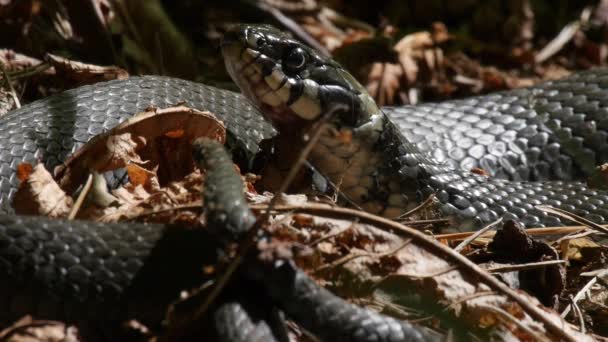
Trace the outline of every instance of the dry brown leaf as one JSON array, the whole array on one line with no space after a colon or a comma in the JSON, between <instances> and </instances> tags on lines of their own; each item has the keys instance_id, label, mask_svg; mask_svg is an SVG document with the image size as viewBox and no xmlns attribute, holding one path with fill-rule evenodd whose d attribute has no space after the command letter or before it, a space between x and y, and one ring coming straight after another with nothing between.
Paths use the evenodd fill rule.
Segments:
<instances>
[{"instance_id":1,"label":"dry brown leaf","mask_svg":"<svg viewBox=\"0 0 608 342\"><path fill-rule=\"evenodd\" d=\"M583 259L583 255L581 252L582 249L597 249L601 250L603 248L592 240L586 237L581 238L573 239L563 239L560 243L560 248L563 260L575 260L580 261Z\"/></svg>"},{"instance_id":2,"label":"dry brown leaf","mask_svg":"<svg viewBox=\"0 0 608 342\"><path fill-rule=\"evenodd\" d=\"M67 326L61 322L51 321L33 320L30 316L26 316L0 332L0 340L7 342L38 342L42 341L49 342L76 342L81 340L78 337L78 332L76 328L72 326Z\"/></svg>"},{"instance_id":3,"label":"dry brown leaf","mask_svg":"<svg viewBox=\"0 0 608 342\"><path fill-rule=\"evenodd\" d=\"M380 106L393 104L401 102L405 99L412 103L416 101L408 95L409 88L414 86L420 81L435 77L435 71L440 70L444 62L443 51L435 45L446 40L449 36L444 26L442 31L438 29L433 33L425 31L412 33L403 37L393 48L397 52L399 63L374 63L368 75L367 89ZM421 79L420 74L422 70L430 71L430 74Z\"/></svg>"},{"instance_id":4,"label":"dry brown leaf","mask_svg":"<svg viewBox=\"0 0 608 342\"><path fill-rule=\"evenodd\" d=\"M153 172L134 164L130 164L126 167L130 182L136 186L141 185L145 187L149 185L151 181L157 174Z\"/></svg>"},{"instance_id":5,"label":"dry brown leaf","mask_svg":"<svg viewBox=\"0 0 608 342\"><path fill-rule=\"evenodd\" d=\"M346 209L330 208L313 204L300 204L296 206L277 206L276 209L286 213L293 210L314 216L314 225L333 226L336 232L344 228L345 232L315 245L315 255L322 255L323 260L316 263L331 275L346 273L347 283L333 282L328 278L320 281L329 283L341 293L350 293L349 289L358 288L357 295L374 299L375 304L384 303L393 308L401 306L402 299L413 293L422 300L421 306L432 306L438 303L457 320L467 325L491 328L504 339L518 338L522 340L533 340L537 339L556 340L563 336L582 341L592 340L589 335L581 334L560 317L558 313L545 307L534 297L522 291L517 292L506 287L482 269L455 253L449 253L448 248L430 240L414 230L403 226L398 230L401 237L388 233L380 221L362 221L369 216L353 211L348 211L349 219L337 219ZM291 214L279 215L274 219L283 222L288 221ZM383 230L373 226L371 222L376 222ZM389 262L385 268L381 262ZM352 224L356 216L358 223Z\"/></svg>"},{"instance_id":6,"label":"dry brown leaf","mask_svg":"<svg viewBox=\"0 0 608 342\"><path fill-rule=\"evenodd\" d=\"M403 75L403 71L400 65L389 63L374 63L368 76L368 82L366 86L367 90L374 98L379 106L387 105L393 103L397 93L402 85L400 80Z\"/></svg>"},{"instance_id":7,"label":"dry brown leaf","mask_svg":"<svg viewBox=\"0 0 608 342\"><path fill-rule=\"evenodd\" d=\"M101 66L79 62L62 57L47 53L45 57L45 61L54 67L56 71L64 77L78 82L93 83L107 80L120 79L126 79L130 76L127 71L121 68L114 66Z\"/></svg>"},{"instance_id":8,"label":"dry brown leaf","mask_svg":"<svg viewBox=\"0 0 608 342\"><path fill-rule=\"evenodd\" d=\"M203 182L202 175L196 170L180 181L173 182L164 187L160 187L155 174L150 174L149 184L145 186L141 185L128 184L113 191L113 195L118 199L119 206L104 208L93 213L87 213L87 215L97 217L98 221L113 222L120 220L140 218L144 216L149 221L168 223L185 223L193 225L198 223L198 211L201 206L201 186ZM183 205L192 206L192 210L180 211L173 210Z\"/></svg>"},{"instance_id":9,"label":"dry brown leaf","mask_svg":"<svg viewBox=\"0 0 608 342\"><path fill-rule=\"evenodd\" d=\"M17 71L36 66L42 63L42 61L23 54L21 54L9 49L0 49L0 64L8 71ZM50 68L43 71L44 74L54 74L54 69Z\"/></svg>"},{"instance_id":10,"label":"dry brown leaf","mask_svg":"<svg viewBox=\"0 0 608 342\"><path fill-rule=\"evenodd\" d=\"M33 172L33 168L32 164L28 163L19 163L17 167L17 175L18 179L22 182L28 179L32 172Z\"/></svg>"},{"instance_id":11,"label":"dry brown leaf","mask_svg":"<svg viewBox=\"0 0 608 342\"><path fill-rule=\"evenodd\" d=\"M106 222L137 218L157 222L179 222L193 225L198 223L202 178L192 159L190 143L197 137L206 136L223 142L225 138L225 127L212 114L183 107L175 107L142 113L122 123L110 131L96 137L77 151L62 165L56 169L64 189L72 189L82 183L90 170L103 171L126 167L130 182L112 192L116 199L111 206L88 206L79 211L78 217Z\"/></svg>"},{"instance_id":12,"label":"dry brown leaf","mask_svg":"<svg viewBox=\"0 0 608 342\"><path fill-rule=\"evenodd\" d=\"M139 114L125 121L109 131L95 137L77 151L55 170L55 174L60 180L59 184L65 189L70 192L83 183L91 170L101 173L135 163L153 172L159 170L166 173L158 176L160 183L165 184L189 174L194 168L189 145L196 137L207 136L223 142L225 138L225 127L210 112L203 112L185 107L180 106L165 109L153 110ZM169 132L181 131L179 138L172 138L165 136ZM166 140L179 142L179 146L165 146ZM165 153L162 157L159 153Z\"/></svg>"},{"instance_id":13,"label":"dry brown leaf","mask_svg":"<svg viewBox=\"0 0 608 342\"><path fill-rule=\"evenodd\" d=\"M307 215L294 215L292 218L292 224L296 227L309 226L313 223L313 219L311 216Z\"/></svg>"},{"instance_id":14,"label":"dry brown leaf","mask_svg":"<svg viewBox=\"0 0 608 342\"><path fill-rule=\"evenodd\" d=\"M39 215L51 217L63 217L67 216L73 204L72 198L66 195L46 169L43 164L38 164L33 168L33 172L28 176L26 181L22 182L14 196L12 205L17 214L32 215Z\"/></svg>"},{"instance_id":15,"label":"dry brown leaf","mask_svg":"<svg viewBox=\"0 0 608 342\"><path fill-rule=\"evenodd\" d=\"M131 163L144 163L137 152L146 142L144 138L136 136L132 136L131 133L122 133L124 134L110 135L106 141L106 149L108 153L98 156L92 155L88 162L86 164L92 169L99 171L104 171L111 170L126 166Z\"/></svg>"},{"instance_id":16,"label":"dry brown leaf","mask_svg":"<svg viewBox=\"0 0 608 342\"><path fill-rule=\"evenodd\" d=\"M177 129L179 130L170 131L166 133L165 132L165 136L172 138L179 138L184 136L185 132L183 129Z\"/></svg>"}]
</instances>

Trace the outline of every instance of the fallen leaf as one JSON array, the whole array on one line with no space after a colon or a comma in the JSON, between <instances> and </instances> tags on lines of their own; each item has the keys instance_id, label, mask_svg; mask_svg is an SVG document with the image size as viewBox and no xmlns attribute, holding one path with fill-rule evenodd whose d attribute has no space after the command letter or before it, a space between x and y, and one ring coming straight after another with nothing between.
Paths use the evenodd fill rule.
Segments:
<instances>
[{"instance_id":1,"label":"fallen leaf","mask_svg":"<svg viewBox=\"0 0 608 342\"><path fill-rule=\"evenodd\" d=\"M28 163L19 163L17 167L17 175L18 179L22 182L27 180L32 172L33 172L33 168L32 164Z\"/></svg>"},{"instance_id":2,"label":"fallen leaf","mask_svg":"<svg viewBox=\"0 0 608 342\"><path fill-rule=\"evenodd\" d=\"M580 261L583 259L583 255L581 252L582 249L602 249L602 247L592 240L588 238L584 237L583 238L571 239L563 239L560 243L560 249L562 253L562 258L565 260L573 260Z\"/></svg>"},{"instance_id":3,"label":"fallen leaf","mask_svg":"<svg viewBox=\"0 0 608 342\"><path fill-rule=\"evenodd\" d=\"M223 142L225 138L225 126L209 112L204 112L180 106L140 113L123 122L111 130L95 137L75 152L62 164L55 169L55 175L60 179L59 184L69 192L73 191L84 182L92 169L100 173L134 164L154 172L158 170L165 173L157 176L161 184L167 184L174 180L180 179L193 171L194 165L189 148L189 143L199 136L208 136ZM168 151L165 145L168 139L173 144L181 144L179 149ZM170 138L165 135L169 132L175 132L184 131L179 138Z\"/></svg>"},{"instance_id":4,"label":"fallen leaf","mask_svg":"<svg viewBox=\"0 0 608 342\"><path fill-rule=\"evenodd\" d=\"M102 66L84 63L47 53L45 57L45 61L54 67L57 73L64 77L78 82L91 83L115 79L126 79L130 76L127 71L121 68L113 66Z\"/></svg>"},{"instance_id":5,"label":"fallen leaf","mask_svg":"<svg viewBox=\"0 0 608 342\"><path fill-rule=\"evenodd\" d=\"M49 342L77 342L81 340L79 337L77 328L73 326L67 326L63 322L40 320L33 320L30 316L26 316L0 332L0 340L7 342L38 342L42 341Z\"/></svg>"},{"instance_id":6,"label":"fallen leaf","mask_svg":"<svg viewBox=\"0 0 608 342\"><path fill-rule=\"evenodd\" d=\"M139 166L135 164L130 164L126 166L126 167L130 182L136 186L140 185L144 186L149 185L151 179L157 175L155 173Z\"/></svg>"},{"instance_id":7,"label":"fallen leaf","mask_svg":"<svg viewBox=\"0 0 608 342\"><path fill-rule=\"evenodd\" d=\"M39 215L51 217L64 217L68 215L73 204L72 198L66 195L46 169L43 164L37 164L33 169L33 171L25 181L21 183L13 199L12 205L16 213L24 215Z\"/></svg>"}]
</instances>

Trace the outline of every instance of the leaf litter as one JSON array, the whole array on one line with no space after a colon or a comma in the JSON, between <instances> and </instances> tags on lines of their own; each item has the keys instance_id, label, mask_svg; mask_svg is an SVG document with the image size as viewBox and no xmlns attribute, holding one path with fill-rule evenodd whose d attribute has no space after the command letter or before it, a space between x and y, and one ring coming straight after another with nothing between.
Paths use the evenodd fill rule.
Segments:
<instances>
[{"instance_id":1,"label":"leaf litter","mask_svg":"<svg viewBox=\"0 0 608 342\"><path fill-rule=\"evenodd\" d=\"M560 259L568 262L565 291L559 292L562 317L583 316L572 320L578 327L565 323L556 313L522 290L512 291L489 279L486 271L469 263L458 254L451 253L446 246L462 238L452 235L424 236L399 224L389 224L377 218L341 209L300 196L286 196L275 209L272 228L278 239L307 245L313 254L296 260L321 283L349 299L406 319L415 319L441 330L458 329L460 324L481 336L489 330L498 338L527 340L588 339L591 335L582 335L576 330L585 331L584 324L595 324L595 332L602 332L602 312L606 318L605 248L584 237L565 238L540 247L527 236L525 245L543 250L532 260L518 260L516 253L495 259L497 253L490 248L495 235L488 234L474 240L462 252L474 260L482 253L486 266L496 269L496 265L511 265L557 258L550 249L557 250ZM419 98L447 97L526 85L539 78L551 78L569 73L566 69L554 64L533 67L538 77L526 78L484 66L462 54L448 54L436 36L439 25L428 31L421 31L407 35L393 47L398 58L393 63L381 62L364 70L370 80L368 86L382 103L416 103ZM116 151L84 162L80 161L58 173L63 175L60 183L72 194L87 178L90 165L108 171L122 164L134 182L111 193L122 204L88 213L86 208L81 208L80 215L105 215L112 220L120 218L143 218L163 212L170 213L159 220L169 220L178 215L175 208L186 207L186 212L200 206L199 198L201 177L195 170L180 181L170 181L187 172L186 167L171 168L135 151L152 143L148 136L126 133L107 140ZM307 11L300 15L301 25L330 50L336 51L370 38L372 34L364 29L343 30L329 11ZM49 173L36 167L21 166L20 173L32 189L25 201L41 202L39 211L64 216L71 208L70 197L53 183ZM594 43L579 32L572 37L572 46L579 51L587 51L577 57L577 64L586 65L604 60L606 45ZM532 231L543 239L551 232L561 234L585 234L583 226ZM248 196L259 211L263 209L268 196L249 192ZM564 270L562 265L549 265L534 273L547 286L546 271ZM518 58L523 63L531 59L529 52L516 52L509 58ZM163 134L167 138L181 137L180 128ZM128 40L129 53L140 58L134 43ZM153 70L159 67L150 61L142 64ZM160 151L174 145L165 141ZM389 36L394 32L388 26L384 32ZM447 42L458 38L448 34ZM142 205L129 216L128 211ZM568 296L572 305L564 305ZM521 27L529 27L529 19ZM95 155L98 150L84 154Z\"/></svg>"}]
</instances>

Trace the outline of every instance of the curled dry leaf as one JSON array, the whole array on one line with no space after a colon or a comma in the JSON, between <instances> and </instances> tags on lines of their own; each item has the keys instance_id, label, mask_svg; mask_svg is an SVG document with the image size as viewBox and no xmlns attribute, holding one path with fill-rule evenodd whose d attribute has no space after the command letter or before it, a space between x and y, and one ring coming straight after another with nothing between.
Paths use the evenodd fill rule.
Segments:
<instances>
[{"instance_id":1,"label":"curled dry leaf","mask_svg":"<svg viewBox=\"0 0 608 342\"><path fill-rule=\"evenodd\" d=\"M114 66L101 66L79 62L62 57L47 53L45 57L45 61L55 68L58 73L67 78L77 82L88 83L92 83L116 79L126 79L130 76L127 71L121 68Z\"/></svg>"},{"instance_id":2,"label":"curled dry leaf","mask_svg":"<svg viewBox=\"0 0 608 342\"><path fill-rule=\"evenodd\" d=\"M367 90L375 99L378 105L383 106L393 103L401 87L401 79L404 75L403 70L400 65L389 63L374 63L368 76Z\"/></svg>"},{"instance_id":3,"label":"curled dry leaf","mask_svg":"<svg viewBox=\"0 0 608 342\"><path fill-rule=\"evenodd\" d=\"M95 137L77 151L55 170L55 174L60 180L60 185L69 192L74 191L76 187L83 183L91 170L102 172L124 167L132 163L142 166L149 170L163 169L169 173L178 173L183 176L194 170L190 150L187 145L197 137L208 136L223 142L225 138L225 127L210 112L203 112L182 106L165 109L152 110L139 114L125 121L109 131ZM164 139L184 141L183 146L168 146L176 149L166 152L167 144ZM161 165L167 156L191 157L178 164L175 159L165 165ZM173 139L165 133L184 129L184 134L178 139ZM165 184L176 179L168 179ZM171 168L181 168L184 170L176 170ZM164 153L161 157L158 153Z\"/></svg>"},{"instance_id":4,"label":"curled dry leaf","mask_svg":"<svg viewBox=\"0 0 608 342\"><path fill-rule=\"evenodd\" d=\"M26 316L0 332L0 340L7 342L36 342L40 341L53 342L75 342L80 341L78 334L77 328L71 326L67 326L61 322L52 321L34 320L30 317Z\"/></svg>"},{"instance_id":5,"label":"curled dry leaf","mask_svg":"<svg viewBox=\"0 0 608 342\"><path fill-rule=\"evenodd\" d=\"M42 61L14 51L9 49L0 49L0 64L8 71L16 71L21 70L32 67L38 65L42 63ZM54 73L54 69L48 69L44 72L50 74Z\"/></svg>"},{"instance_id":6,"label":"curled dry leaf","mask_svg":"<svg viewBox=\"0 0 608 342\"><path fill-rule=\"evenodd\" d=\"M29 163L20 163L17 167L17 175L18 179L22 182L28 179L31 174L33 171L33 166Z\"/></svg>"},{"instance_id":7,"label":"curled dry leaf","mask_svg":"<svg viewBox=\"0 0 608 342\"><path fill-rule=\"evenodd\" d=\"M408 93L408 89L421 80L420 74L421 70L427 70L433 73L422 79L427 81L434 72L440 69L443 63L443 51L435 45L448 39L447 31L444 26L444 30L433 33L425 31L423 32L416 32L405 36L392 48L397 52L399 63L374 63L371 68L368 78L367 89L372 95L380 106L403 102L413 102Z\"/></svg>"},{"instance_id":8,"label":"curled dry leaf","mask_svg":"<svg viewBox=\"0 0 608 342\"><path fill-rule=\"evenodd\" d=\"M73 204L72 200L59 186L48 171L46 169L43 164L39 164L34 167L32 172L23 180L14 196L12 205L17 214L32 215L40 215L52 217L63 217L68 214ZM27 169L29 167L21 166L19 168Z\"/></svg>"},{"instance_id":9,"label":"curled dry leaf","mask_svg":"<svg viewBox=\"0 0 608 342\"><path fill-rule=\"evenodd\" d=\"M56 169L62 188L70 192L74 191L86 178L91 171L102 172L125 168L130 182L112 192L118 200L108 207L90 206L79 211L79 218L93 218L100 221L115 221L121 219L132 219L143 215L147 217L154 213L162 213L153 217L155 221L172 222L176 220L194 222L197 215L190 213L182 215L175 212L174 206L199 204L202 179L192 160L190 143L197 137L206 136L223 142L225 138L225 127L211 113L198 111L185 107L174 107L160 110L152 110L137 115L122 123L110 131L95 137L72 155L65 163Z\"/></svg>"},{"instance_id":10,"label":"curled dry leaf","mask_svg":"<svg viewBox=\"0 0 608 342\"><path fill-rule=\"evenodd\" d=\"M155 173L135 164L128 164L126 168L128 172L130 183L136 186L140 185L145 187L149 187L152 182L152 180L156 175Z\"/></svg>"}]
</instances>

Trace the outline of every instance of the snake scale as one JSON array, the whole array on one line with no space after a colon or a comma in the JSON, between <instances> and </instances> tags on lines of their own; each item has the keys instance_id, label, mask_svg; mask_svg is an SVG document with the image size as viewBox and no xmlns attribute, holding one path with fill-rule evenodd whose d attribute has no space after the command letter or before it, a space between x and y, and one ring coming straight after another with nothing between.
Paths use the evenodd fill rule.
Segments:
<instances>
[{"instance_id":1,"label":"snake scale","mask_svg":"<svg viewBox=\"0 0 608 342\"><path fill-rule=\"evenodd\" d=\"M458 218L456 229L471 229L500 217L518 219L531 228L564 223L535 209L537 204L548 204L575 212L601 224L608 220L608 194L571 180L589 174L596 164L608 159L608 69L582 72L562 80L545 83L529 88L442 103L379 109L355 79L332 60L327 59L275 29L265 26L244 26L228 34L222 45L228 69L245 96L193 82L158 76L145 76L83 86L26 105L0 118L0 199L3 212L0 216L0 321L10 321L30 312L44 318L65 319L78 322L123 316L158 319L160 302L166 303L177 287L197 284L197 264L183 261L205 256L193 232L177 227L137 224L106 224L14 216L9 204L18 184L15 173L18 163L43 161L50 170L89 139L149 106L166 107L182 102L191 107L212 112L225 122L234 148L255 154L260 141L275 134L269 120L278 131L303 135L320 120L330 126L310 155L311 164L340 188L351 201L372 212L395 217L436 193L442 213ZM167 279L177 279L174 285L150 286L150 278L160 274ZM496 177L486 177L467 171L472 167L480 167ZM227 306L227 316L239 310ZM349 139L338 139L350 131Z\"/></svg>"}]
</instances>

